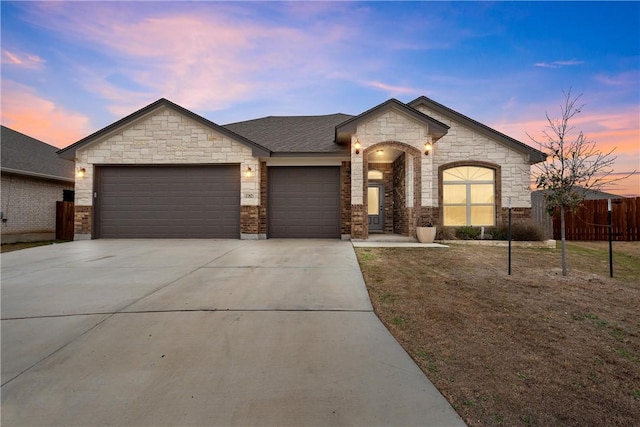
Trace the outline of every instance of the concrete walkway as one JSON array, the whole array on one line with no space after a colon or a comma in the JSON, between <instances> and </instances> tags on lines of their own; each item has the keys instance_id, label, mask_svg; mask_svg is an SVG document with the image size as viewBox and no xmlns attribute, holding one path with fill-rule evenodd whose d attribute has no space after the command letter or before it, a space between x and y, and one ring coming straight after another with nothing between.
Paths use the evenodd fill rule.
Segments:
<instances>
[{"instance_id":1,"label":"concrete walkway","mask_svg":"<svg viewBox=\"0 0 640 427\"><path fill-rule=\"evenodd\" d=\"M314 240L221 241L207 240L95 240L41 247L2 254L2 425L239 425L398 425L449 426L465 424L383 326L373 312L350 242Z\"/></svg>"}]
</instances>

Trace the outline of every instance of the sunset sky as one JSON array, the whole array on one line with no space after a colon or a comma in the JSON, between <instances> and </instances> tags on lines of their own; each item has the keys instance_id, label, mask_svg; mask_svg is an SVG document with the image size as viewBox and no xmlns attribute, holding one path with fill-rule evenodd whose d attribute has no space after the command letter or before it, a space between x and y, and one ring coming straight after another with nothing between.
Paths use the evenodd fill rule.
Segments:
<instances>
[{"instance_id":1,"label":"sunset sky","mask_svg":"<svg viewBox=\"0 0 640 427\"><path fill-rule=\"evenodd\" d=\"M557 118L565 89L581 96L585 107L573 124L604 151L616 147L616 172L622 174L640 170L640 2L371 2L13 2L1 1L2 124L56 146L66 146L163 97L220 124L274 115L358 114L392 97L407 103L421 94L537 148L527 135L539 136L545 128L545 113ZM640 195L640 171L605 191L622 195Z\"/></svg>"}]
</instances>

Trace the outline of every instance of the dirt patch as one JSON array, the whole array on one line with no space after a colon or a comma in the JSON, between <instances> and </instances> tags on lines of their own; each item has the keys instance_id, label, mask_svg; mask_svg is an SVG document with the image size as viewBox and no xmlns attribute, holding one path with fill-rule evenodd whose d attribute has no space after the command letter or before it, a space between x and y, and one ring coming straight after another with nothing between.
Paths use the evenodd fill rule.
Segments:
<instances>
[{"instance_id":1,"label":"dirt patch","mask_svg":"<svg viewBox=\"0 0 640 427\"><path fill-rule=\"evenodd\" d=\"M559 249L514 248L512 259L512 276L507 275L507 253L505 248L457 246L444 249L359 248L357 253L376 313L425 373L470 426L501 425L640 425L640 252L638 243L614 242L614 278L609 278L607 242L569 244L569 277L561 277Z\"/></svg>"},{"instance_id":2,"label":"dirt patch","mask_svg":"<svg viewBox=\"0 0 640 427\"><path fill-rule=\"evenodd\" d=\"M57 240L53 241L49 241L29 242L11 243L3 244L0 247L0 253L10 252L35 247L53 244L60 243L64 243L67 241L61 240Z\"/></svg>"}]
</instances>

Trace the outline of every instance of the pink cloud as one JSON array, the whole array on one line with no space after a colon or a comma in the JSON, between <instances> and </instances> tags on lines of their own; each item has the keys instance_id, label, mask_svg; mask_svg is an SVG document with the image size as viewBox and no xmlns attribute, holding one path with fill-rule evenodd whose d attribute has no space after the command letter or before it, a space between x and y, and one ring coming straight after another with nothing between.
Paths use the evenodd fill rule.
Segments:
<instances>
[{"instance_id":1,"label":"pink cloud","mask_svg":"<svg viewBox=\"0 0 640 427\"><path fill-rule=\"evenodd\" d=\"M364 83L365 86L376 88L386 92L392 95L397 94L416 94L420 92L420 90L413 88L409 87L399 86L392 85L377 81L369 81Z\"/></svg>"},{"instance_id":2,"label":"pink cloud","mask_svg":"<svg viewBox=\"0 0 640 427\"><path fill-rule=\"evenodd\" d=\"M69 111L57 105L53 102L40 97L32 88L10 81L2 81L2 103L1 120L3 125L57 147L63 148L75 142L90 133L89 119L80 113Z\"/></svg>"},{"instance_id":3,"label":"pink cloud","mask_svg":"<svg viewBox=\"0 0 640 427\"><path fill-rule=\"evenodd\" d=\"M40 68L45 61L37 55L22 53L14 52L7 50L2 50L2 64L21 67L23 68L34 69Z\"/></svg>"},{"instance_id":4,"label":"pink cloud","mask_svg":"<svg viewBox=\"0 0 640 427\"><path fill-rule=\"evenodd\" d=\"M640 118L637 107L631 107L622 110L611 112L580 114L571 123L575 129L572 136L576 136L581 129L589 141L595 141L598 149L604 152L615 150L612 155L617 157L614 166L614 172L618 178L636 170L635 174L613 185L607 185L605 190L617 194L631 196L640 196ZM544 140L542 132L547 129L548 124L546 120L535 119L529 120L525 120L507 123L494 124L492 127L533 147L539 149L538 145L530 139L528 134L540 141Z\"/></svg>"},{"instance_id":5,"label":"pink cloud","mask_svg":"<svg viewBox=\"0 0 640 427\"><path fill-rule=\"evenodd\" d=\"M139 107L141 96L147 102L152 98L165 97L189 108L199 110L212 110L221 109L259 94L264 97L276 96L285 88L289 90L349 68L349 64L337 55L350 37L350 27L335 23L299 28L292 24L264 24L245 10L238 14L233 4L221 4L217 7L188 12L167 12L167 8L160 7L154 15L140 16L136 11L137 3L124 3L120 9L105 3L73 3L73 10L45 5L35 13L33 20L75 40L85 40L99 47L113 59L112 65L86 77L85 86L112 101L109 109L115 112L132 111L133 107ZM112 73L124 74L142 89L127 93L104 81ZM286 81L279 79L274 83L273 75L287 76ZM56 19L47 19L53 13Z\"/></svg>"}]
</instances>

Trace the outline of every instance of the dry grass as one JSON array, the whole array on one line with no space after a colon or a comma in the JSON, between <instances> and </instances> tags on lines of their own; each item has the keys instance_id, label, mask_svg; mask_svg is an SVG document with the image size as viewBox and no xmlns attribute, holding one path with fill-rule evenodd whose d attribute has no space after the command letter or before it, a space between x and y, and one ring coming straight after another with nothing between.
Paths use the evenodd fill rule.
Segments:
<instances>
[{"instance_id":1,"label":"dry grass","mask_svg":"<svg viewBox=\"0 0 640 427\"><path fill-rule=\"evenodd\" d=\"M561 277L559 249L513 249L512 276L507 276L507 254L505 248L455 246L445 249L360 248L357 253L376 313L421 368L470 426L501 425L573 426L640 425L640 242L614 242L614 278L609 278L607 242L569 243L569 277Z\"/></svg>"},{"instance_id":2,"label":"dry grass","mask_svg":"<svg viewBox=\"0 0 640 427\"><path fill-rule=\"evenodd\" d=\"M62 243L67 242L63 240L54 240L52 241L25 242L1 244L0 249L0 253L10 252L35 247L53 244Z\"/></svg>"}]
</instances>

